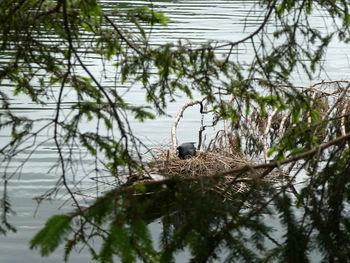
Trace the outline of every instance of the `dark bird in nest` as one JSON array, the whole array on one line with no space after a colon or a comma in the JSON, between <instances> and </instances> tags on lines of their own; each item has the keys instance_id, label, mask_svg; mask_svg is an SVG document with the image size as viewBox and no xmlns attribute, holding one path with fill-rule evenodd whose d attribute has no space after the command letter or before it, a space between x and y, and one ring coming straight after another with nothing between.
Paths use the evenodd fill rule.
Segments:
<instances>
[{"instance_id":1,"label":"dark bird in nest","mask_svg":"<svg viewBox=\"0 0 350 263\"><path fill-rule=\"evenodd\" d=\"M184 143L177 147L178 153L179 158L182 159L187 159L192 157L196 155L196 150L194 146L195 142L186 142L188 143Z\"/></svg>"}]
</instances>

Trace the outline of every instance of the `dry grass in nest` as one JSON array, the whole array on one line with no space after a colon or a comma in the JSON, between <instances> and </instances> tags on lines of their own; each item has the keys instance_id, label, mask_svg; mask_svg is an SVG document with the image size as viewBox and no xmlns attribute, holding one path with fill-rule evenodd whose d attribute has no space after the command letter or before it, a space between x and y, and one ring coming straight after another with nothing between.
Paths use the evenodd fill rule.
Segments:
<instances>
[{"instance_id":1,"label":"dry grass in nest","mask_svg":"<svg viewBox=\"0 0 350 263\"><path fill-rule=\"evenodd\" d=\"M220 172L228 171L234 168L252 164L252 163L238 156L226 156L218 153L208 152L197 152L196 156L188 159L182 159L178 158L175 152L164 151L155 159L155 163L151 166L153 171L154 172L165 175L176 175L186 177L212 176Z\"/></svg>"},{"instance_id":2,"label":"dry grass in nest","mask_svg":"<svg viewBox=\"0 0 350 263\"><path fill-rule=\"evenodd\" d=\"M150 162L149 169L146 171L151 174L159 174L169 176L191 177L212 176L229 171L235 168L254 165L254 162L245 159L239 155L228 155L212 152L197 152L196 156L185 160L178 158L175 152L159 150L159 154L154 161ZM219 192L225 191L225 195L229 195L231 191L227 191L227 185L234 192L244 192L250 189L249 187L249 183L260 174L263 173L263 170L259 171L251 171L245 172L239 175L228 175L224 176L224 182L219 184L215 184L214 189ZM280 182L284 177L284 173L280 171L274 171L265 176L262 180L271 184Z\"/></svg>"},{"instance_id":3,"label":"dry grass in nest","mask_svg":"<svg viewBox=\"0 0 350 263\"><path fill-rule=\"evenodd\" d=\"M209 151L205 152L197 152L196 156L188 159L183 160L177 157L176 152L160 150L158 156L151 164L148 173L158 174L170 176L190 177L209 176L213 176L237 168L247 166L252 166L254 162L245 159L239 155L226 155ZM228 175L224 176L224 180L219 183L214 183L212 189L219 194L222 194L225 200L235 200L235 193L242 193L250 190L250 187L252 180L264 172L263 170L243 172L241 175ZM275 171L267 174L262 180L262 181L273 184L280 182L284 177L284 173L280 171Z\"/></svg>"}]
</instances>

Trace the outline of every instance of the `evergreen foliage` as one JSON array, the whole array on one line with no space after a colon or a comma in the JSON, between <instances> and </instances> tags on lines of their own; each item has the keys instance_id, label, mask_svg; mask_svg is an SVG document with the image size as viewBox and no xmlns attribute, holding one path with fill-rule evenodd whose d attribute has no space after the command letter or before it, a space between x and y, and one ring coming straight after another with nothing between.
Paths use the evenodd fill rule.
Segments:
<instances>
[{"instance_id":1,"label":"evergreen foliage","mask_svg":"<svg viewBox=\"0 0 350 263\"><path fill-rule=\"evenodd\" d=\"M145 6L126 6L112 2L109 9L106 2L93 0L39 0L21 1L13 0L0 2L0 58L9 62L0 66L0 86L10 85L13 89L11 96L0 89L0 130L10 130L12 140L0 148L1 162L7 165L19 154L29 149L35 151L41 134L52 130L51 138L57 151L59 175L57 187L45 197L49 197L64 188L77 207L69 214L52 216L30 242L30 249L39 249L42 256L48 256L61 244L65 244L65 261L73 249L83 245L89 249L92 259L101 262L113 262L117 257L123 262L174 262L177 252L189 251L191 262L309 262L312 251L320 251L325 262L347 262L350 251L350 218L348 213L350 198L350 164L348 116L336 116L322 115L325 104L298 90L291 82L291 73L301 69L311 80L317 70L322 69L322 61L330 41L335 38L346 43L350 41L349 22L349 1L295 0L256 1L263 12L263 19L258 29L245 38L235 42L222 43L210 42L199 45L182 41L156 46L150 44L154 25L165 26L171 21L155 9L151 1ZM282 137L275 140L268 153L273 160L269 163L225 172L234 178L228 185L223 174L191 178L167 177L161 181L125 182L124 175L142 171L144 163L139 150L141 143L133 134L127 116L143 121L165 113L168 103L180 94L192 98L195 92L204 95L219 120L229 120L234 125L239 123L243 115L252 116L256 108L261 118L267 117L272 108L278 113L290 111L290 127ZM108 173L121 182L112 190L103 194L88 205L78 202L69 183L68 171L73 170L71 151L74 147L86 150L98 162L103 160ZM22 117L11 108L11 99L23 96L38 106L53 104L55 114L50 118ZM13 177L5 172L2 174L3 194L1 201L0 235L16 229L7 220L12 211L6 183ZM91 55L99 56L102 67L112 66L116 84L109 87L94 75L88 62ZM329 17L342 22L325 33L308 25L308 17L321 7ZM146 105L134 105L123 97L119 87L130 82L138 83L145 92ZM278 187L262 180L268 173L286 166L299 169L294 175ZM248 43L252 44L254 52L249 65L232 58L232 50ZM238 193L231 186L243 177L249 177L250 191ZM300 188L294 188L293 181L303 168L309 176ZM246 138L250 145L249 153L261 154L262 148L254 137ZM283 233L277 239L268 217L282 226ZM150 227L157 223L161 229L159 239L151 235ZM219 95L232 95L236 103L234 107ZM224 47L229 49L224 58L218 57L216 52ZM83 126L96 120L98 124L88 132ZM344 131L340 131L338 123L346 118ZM274 44L269 50L265 42L271 38ZM269 27L272 22L278 23L279 27ZM273 30L272 35L267 35L267 30Z\"/></svg>"},{"instance_id":2,"label":"evergreen foliage","mask_svg":"<svg viewBox=\"0 0 350 263\"><path fill-rule=\"evenodd\" d=\"M36 235L31 241L30 247L33 249L34 248L40 247L42 257L43 256L47 256L55 250L60 244L71 230L70 223L70 218L66 215L54 215L47 221L44 228L38 233Z\"/></svg>"}]
</instances>

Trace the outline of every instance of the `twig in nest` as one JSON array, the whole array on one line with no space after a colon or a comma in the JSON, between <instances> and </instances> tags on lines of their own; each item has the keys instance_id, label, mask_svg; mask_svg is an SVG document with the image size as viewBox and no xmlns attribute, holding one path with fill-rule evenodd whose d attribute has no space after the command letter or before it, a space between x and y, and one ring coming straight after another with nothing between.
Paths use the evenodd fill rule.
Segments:
<instances>
[{"instance_id":1,"label":"twig in nest","mask_svg":"<svg viewBox=\"0 0 350 263\"><path fill-rule=\"evenodd\" d=\"M329 115L334 109L337 105L344 97L347 91L350 87L350 85L349 83L346 87L338 97L337 99L328 110L324 116L323 119L326 119Z\"/></svg>"}]
</instances>

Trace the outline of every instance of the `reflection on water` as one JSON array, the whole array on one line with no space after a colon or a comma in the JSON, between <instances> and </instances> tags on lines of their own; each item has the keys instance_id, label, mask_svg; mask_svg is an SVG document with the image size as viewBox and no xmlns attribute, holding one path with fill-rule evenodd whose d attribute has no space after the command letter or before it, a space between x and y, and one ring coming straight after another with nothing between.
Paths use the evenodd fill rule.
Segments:
<instances>
[{"instance_id":1,"label":"reflection on water","mask_svg":"<svg viewBox=\"0 0 350 263\"><path fill-rule=\"evenodd\" d=\"M23 163L29 155L20 155L8 166L2 165L1 170L13 175L8 187L9 195L16 214L10 218L19 231L15 234L9 233L7 237L0 237L0 244L1 262L18 262L25 258L27 263L36 262L62 262L62 248L48 258L41 259L37 252L28 251L28 241L43 225L46 219L54 213L63 213L67 206L58 212L57 208L62 204L61 196L65 193L59 192L54 200L42 202L37 212L37 204L33 197L43 194L54 186L57 182L56 166L57 154L52 141L45 140L54 132L48 129L47 136L40 137L41 144L32 152L26 152L30 155L30 159L24 166ZM152 29L152 44L157 45L169 42L175 42L179 39L193 41L200 44L209 40L218 41L236 41L246 36L257 28L261 19L261 15L255 1L240 1L218 0L216 1L154 1L153 4L156 9L164 12L172 21L166 28L156 27ZM170 140L170 131L173 119L182 105L189 100L180 98L178 101L170 104L166 112L173 117L162 116L154 120L140 124L132 120L131 124L136 134L150 147L161 144L168 144ZM333 43L329 49L329 58L324 66L331 79L343 79L347 77L349 63L347 59L348 47ZM186 111L183 118L178 127L178 138L182 141L196 141L200 123L199 109L195 107ZM54 106L49 104L42 109L28 102L26 97L20 95L11 106L20 114L44 118L53 115ZM126 8L131 5L139 5L150 4L145 1L101 1L107 10L117 7ZM132 89L123 96L129 101L135 104L144 104L144 93L140 90ZM79 178L72 178L72 182L86 188L94 186L95 182L91 179L94 175L82 171L83 176ZM77 148L73 150L87 170L95 165L87 153ZM251 52L250 45L245 45L234 51L236 56L243 61L249 59ZM89 255L85 253L71 255L72 262L88 262ZM6 144L9 140L10 130L2 130L0 136L0 146ZM315 27L324 28L324 20L318 17L313 20ZM2 86L1 90L11 95L13 91L10 86ZM100 75L99 61L90 63L95 66L95 74ZM208 130L208 136L215 134L217 130ZM301 75L300 79L306 81L302 84L308 84L305 76ZM206 116L205 122L210 123L211 119ZM77 167L78 172L83 167ZM86 123L87 130L90 124ZM21 176L16 175L21 171ZM329 76L320 77L322 79Z\"/></svg>"}]
</instances>

